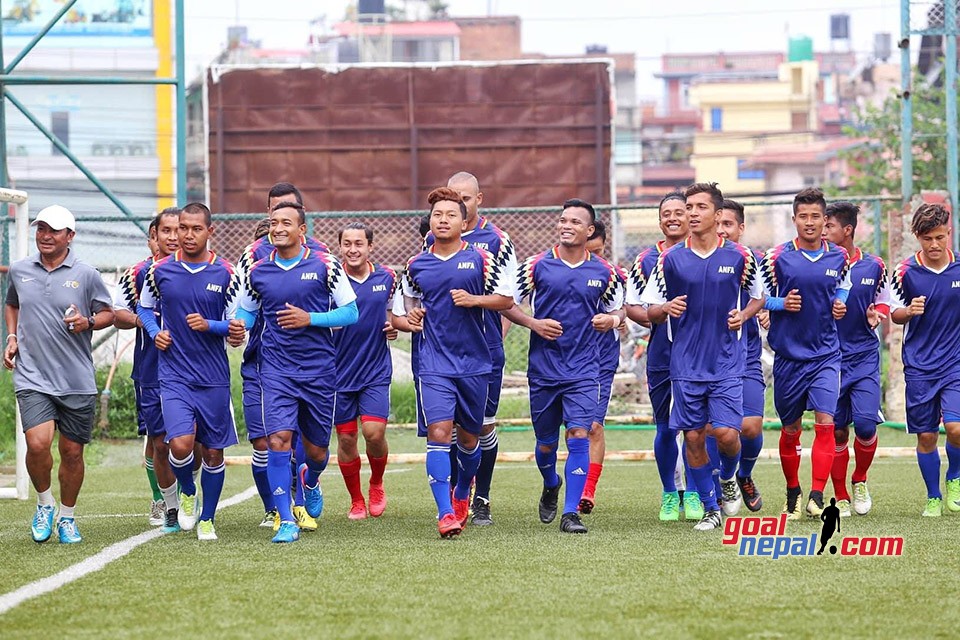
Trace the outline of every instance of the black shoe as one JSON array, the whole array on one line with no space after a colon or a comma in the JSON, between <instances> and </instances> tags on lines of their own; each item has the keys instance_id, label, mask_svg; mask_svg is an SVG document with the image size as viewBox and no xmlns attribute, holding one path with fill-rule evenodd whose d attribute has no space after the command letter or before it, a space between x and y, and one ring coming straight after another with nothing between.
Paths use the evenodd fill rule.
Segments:
<instances>
[{"instance_id":1,"label":"black shoe","mask_svg":"<svg viewBox=\"0 0 960 640\"><path fill-rule=\"evenodd\" d=\"M737 482L740 488L743 499L748 509L752 512L756 512L760 510L763 504L761 494L754 483L751 476L743 478L736 476Z\"/></svg>"},{"instance_id":2,"label":"black shoe","mask_svg":"<svg viewBox=\"0 0 960 640\"><path fill-rule=\"evenodd\" d=\"M476 526L488 526L493 524L493 522L490 511L490 501L478 496L474 498L472 506L473 513L471 523Z\"/></svg>"},{"instance_id":3,"label":"black shoe","mask_svg":"<svg viewBox=\"0 0 960 640\"><path fill-rule=\"evenodd\" d=\"M588 531L577 513L572 512L563 514L561 518L560 531L565 533L586 534Z\"/></svg>"},{"instance_id":4,"label":"black shoe","mask_svg":"<svg viewBox=\"0 0 960 640\"><path fill-rule=\"evenodd\" d=\"M553 522L557 513L559 491L563 484L562 478L559 478L558 484L552 488L548 488L544 487L541 496L539 503L539 516L542 523L548 524Z\"/></svg>"},{"instance_id":5,"label":"black shoe","mask_svg":"<svg viewBox=\"0 0 960 640\"><path fill-rule=\"evenodd\" d=\"M174 508L175 509L170 509L165 512L165 519L163 529L166 532L176 532L180 531L180 528L178 520L178 509Z\"/></svg>"}]
</instances>

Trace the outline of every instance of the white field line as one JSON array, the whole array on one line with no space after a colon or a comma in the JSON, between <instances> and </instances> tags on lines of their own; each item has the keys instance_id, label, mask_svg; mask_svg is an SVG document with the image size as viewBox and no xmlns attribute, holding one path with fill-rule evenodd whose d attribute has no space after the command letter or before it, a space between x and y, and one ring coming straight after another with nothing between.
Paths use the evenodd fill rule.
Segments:
<instances>
[{"instance_id":1,"label":"white field line","mask_svg":"<svg viewBox=\"0 0 960 640\"><path fill-rule=\"evenodd\" d=\"M165 534L161 528L155 528L108 546L96 554L53 575L33 582L0 596L0 616L26 601L48 593L90 574L100 570L110 563L123 557L138 547ZM250 487L245 490L220 502L217 511L240 503L257 495L256 487Z\"/></svg>"}]
</instances>

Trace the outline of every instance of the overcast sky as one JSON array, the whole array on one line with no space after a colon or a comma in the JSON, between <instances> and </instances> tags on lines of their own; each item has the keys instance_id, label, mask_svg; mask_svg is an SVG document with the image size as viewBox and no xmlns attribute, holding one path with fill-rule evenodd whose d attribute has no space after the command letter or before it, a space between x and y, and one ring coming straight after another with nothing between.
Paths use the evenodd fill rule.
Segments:
<instances>
[{"instance_id":1,"label":"overcast sky","mask_svg":"<svg viewBox=\"0 0 960 640\"><path fill-rule=\"evenodd\" d=\"M899 0L806 0L802 2L772 2L768 0L737 0L723 4L708 0L688 0L672 3L654 0L449 0L451 16L518 15L522 18L522 44L525 51L564 55L582 53L588 44L604 44L612 52L634 52L638 57L638 89L641 95L658 96L660 83L652 77L663 53L731 51L785 50L789 36L806 35L813 38L815 50L830 50L829 16L834 13L849 13L853 50L865 55L872 51L874 32L890 32L894 42L899 34ZM227 27L237 23L248 26L251 39L260 40L266 48L301 48L307 40L311 19L325 14L331 24L343 18L347 0L206 0L202 2L187 2L186 32L188 72L192 75L224 47ZM925 10L924 3L916 3L915 20L921 20ZM416 0L407 0L411 7L419 4ZM403 4L403 0L393 0L392 4ZM847 45L835 42L837 48Z\"/></svg>"}]
</instances>

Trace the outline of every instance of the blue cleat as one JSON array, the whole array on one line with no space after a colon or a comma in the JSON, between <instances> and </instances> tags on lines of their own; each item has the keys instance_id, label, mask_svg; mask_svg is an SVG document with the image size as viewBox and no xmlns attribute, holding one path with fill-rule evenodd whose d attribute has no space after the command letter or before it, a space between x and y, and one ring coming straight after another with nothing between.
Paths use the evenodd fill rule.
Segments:
<instances>
[{"instance_id":1,"label":"blue cleat","mask_svg":"<svg viewBox=\"0 0 960 640\"><path fill-rule=\"evenodd\" d=\"M274 537L272 539L272 543L291 543L297 541L299 538L300 528L295 522L283 521Z\"/></svg>"},{"instance_id":2,"label":"blue cleat","mask_svg":"<svg viewBox=\"0 0 960 640\"><path fill-rule=\"evenodd\" d=\"M318 518L322 513L324 504L323 493L318 479L317 485L312 487L307 486L306 479L307 466L304 462L299 469L299 478L303 488L306 513L313 518Z\"/></svg>"},{"instance_id":3,"label":"blue cleat","mask_svg":"<svg viewBox=\"0 0 960 640\"><path fill-rule=\"evenodd\" d=\"M74 518L61 518L58 522L57 529L60 543L69 544L78 543L82 541L82 538L76 525Z\"/></svg>"},{"instance_id":4,"label":"blue cleat","mask_svg":"<svg viewBox=\"0 0 960 640\"><path fill-rule=\"evenodd\" d=\"M34 541L38 543L42 543L46 541L51 537L53 529L53 525L56 509L55 505L38 505L36 513L32 523L32 536Z\"/></svg>"}]
</instances>

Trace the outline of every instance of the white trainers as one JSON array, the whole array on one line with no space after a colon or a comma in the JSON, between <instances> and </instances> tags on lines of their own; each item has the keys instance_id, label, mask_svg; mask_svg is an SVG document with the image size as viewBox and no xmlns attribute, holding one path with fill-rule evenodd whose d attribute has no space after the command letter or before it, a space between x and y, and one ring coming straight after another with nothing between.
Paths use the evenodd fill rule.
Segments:
<instances>
[{"instance_id":1,"label":"white trainers","mask_svg":"<svg viewBox=\"0 0 960 640\"><path fill-rule=\"evenodd\" d=\"M839 514L841 518L849 517L852 515L851 510L851 504L849 500L840 500L836 502L836 506L839 510Z\"/></svg>"},{"instance_id":2,"label":"white trainers","mask_svg":"<svg viewBox=\"0 0 960 640\"><path fill-rule=\"evenodd\" d=\"M852 484L853 496L853 509L856 514L861 515L866 515L872 509L872 499L868 490L866 482L860 482Z\"/></svg>"},{"instance_id":3,"label":"white trainers","mask_svg":"<svg viewBox=\"0 0 960 640\"><path fill-rule=\"evenodd\" d=\"M197 523L197 539L201 541L213 541L218 540L213 522L212 520L202 520Z\"/></svg>"},{"instance_id":4,"label":"white trainers","mask_svg":"<svg viewBox=\"0 0 960 640\"><path fill-rule=\"evenodd\" d=\"M743 504L742 494L735 478L731 478L727 480L720 479L722 498L722 508L724 516L735 516L740 510Z\"/></svg>"},{"instance_id":5,"label":"white trainers","mask_svg":"<svg viewBox=\"0 0 960 640\"><path fill-rule=\"evenodd\" d=\"M162 500L152 501L151 503L149 519L149 524L152 526L160 526L165 524L165 502Z\"/></svg>"},{"instance_id":6,"label":"white trainers","mask_svg":"<svg viewBox=\"0 0 960 640\"><path fill-rule=\"evenodd\" d=\"M199 513L199 494L189 496L181 492L179 495L180 508L178 514L178 520L181 530L191 530L195 527Z\"/></svg>"},{"instance_id":7,"label":"white trainers","mask_svg":"<svg viewBox=\"0 0 960 640\"><path fill-rule=\"evenodd\" d=\"M707 531L720 528L722 527L722 522L721 513L718 509L714 511L707 511L699 522L694 526L694 530L703 531Z\"/></svg>"}]
</instances>

